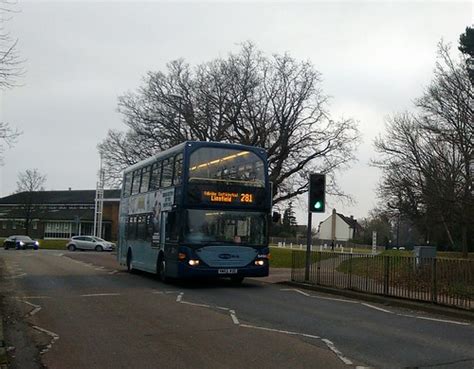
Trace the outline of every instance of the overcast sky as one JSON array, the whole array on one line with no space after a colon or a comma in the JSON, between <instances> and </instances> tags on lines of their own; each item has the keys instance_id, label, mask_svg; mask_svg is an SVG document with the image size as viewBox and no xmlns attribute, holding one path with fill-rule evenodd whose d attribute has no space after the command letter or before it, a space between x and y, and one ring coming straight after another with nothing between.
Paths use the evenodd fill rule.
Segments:
<instances>
[{"instance_id":1,"label":"overcast sky","mask_svg":"<svg viewBox=\"0 0 474 369\"><path fill-rule=\"evenodd\" d=\"M17 173L28 168L37 168L48 176L47 189L94 189L99 161L96 146L111 128L125 128L116 109L118 96L139 86L147 71L164 70L166 62L181 57L193 65L237 50L239 42L251 40L266 53L282 53L288 51L293 57L311 61L322 74L324 92L332 96L330 112L335 116L354 117L359 123L364 140L357 153L359 161L339 176L341 187L355 198L356 204L344 205L329 199L328 212L334 206L340 211L358 218L365 216L376 203L375 192L379 171L367 164L374 157L373 138L383 132L386 116L412 107L412 102L430 81L435 61L436 45L441 38L452 43L454 52L459 36L467 26L473 24L473 2L362 2L356 1L336 2L262 3L244 2L40 2L19 0L17 8L21 11L6 25L12 36L19 39L18 47L25 62L26 75L20 80L21 87L2 92L0 103L0 119L24 131L17 145L6 152L4 166L0 168L0 197L15 191ZM299 223L307 223L303 212L298 212ZM313 221L323 220L324 216L318 215Z\"/></svg>"}]
</instances>

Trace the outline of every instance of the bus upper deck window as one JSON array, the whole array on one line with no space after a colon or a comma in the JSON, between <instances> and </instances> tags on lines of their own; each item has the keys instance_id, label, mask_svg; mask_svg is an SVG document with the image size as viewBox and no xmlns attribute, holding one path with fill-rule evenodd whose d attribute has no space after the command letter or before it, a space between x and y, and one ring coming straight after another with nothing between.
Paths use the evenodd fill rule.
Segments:
<instances>
[{"instance_id":1,"label":"bus upper deck window","mask_svg":"<svg viewBox=\"0 0 474 369\"><path fill-rule=\"evenodd\" d=\"M173 162L169 159L167 159L163 161L163 169L162 174L161 187L167 187L171 186L172 182L173 170Z\"/></svg>"},{"instance_id":2,"label":"bus upper deck window","mask_svg":"<svg viewBox=\"0 0 474 369\"><path fill-rule=\"evenodd\" d=\"M151 176L150 181L149 190L155 190L159 188L160 187L161 173L162 163L160 162L156 162L152 165L151 172Z\"/></svg>"},{"instance_id":3,"label":"bus upper deck window","mask_svg":"<svg viewBox=\"0 0 474 369\"><path fill-rule=\"evenodd\" d=\"M126 174L124 178L123 191L123 197L127 197L130 196L131 192L132 182L132 173L130 172Z\"/></svg>"},{"instance_id":4,"label":"bus upper deck window","mask_svg":"<svg viewBox=\"0 0 474 369\"><path fill-rule=\"evenodd\" d=\"M189 181L204 181L227 182L233 182L237 184L259 187L264 187L265 183L264 161L254 153L250 151L227 148L203 147L194 151L190 156L189 173Z\"/></svg>"},{"instance_id":5,"label":"bus upper deck window","mask_svg":"<svg viewBox=\"0 0 474 369\"><path fill-rule=\"evenodd\" d=\"M132 186L132 195L138 194L140 189L141 179L141 169L137 170L136 170L133 175Z\"/></svg>"},{"instance_id":6,"label":"bus upper deck window","mask_svg":"<svg viewBox=\"0 0 474 369\"><path fill-rule=\"evenodd\" d=\"M175 158L174 165L174 177L173 184L176 185L177 185L181 184L182 180L183 169L183 156L182 154L178 154Z\"/></svg>"},{"instance_id":7,"label":"bus upper deck window","mask_svg":"<svg viewBox=\"0 0 474 369\"><path fill-rule=\"evenodd\" d=\"M148 192L149 188L150 174L150 166L143 168L142 175L142 177L140 189L140 193Z\"/></svg>"}]
</instances>

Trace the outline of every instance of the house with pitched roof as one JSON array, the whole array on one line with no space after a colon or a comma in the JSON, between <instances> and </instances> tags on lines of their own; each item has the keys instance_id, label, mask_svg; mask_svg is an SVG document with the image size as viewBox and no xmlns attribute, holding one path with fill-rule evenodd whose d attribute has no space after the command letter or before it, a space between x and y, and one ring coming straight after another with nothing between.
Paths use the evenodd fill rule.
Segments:
<instances>
[{"instance_id":1,"label":"house with pitched roof","mask_svg":"<svg viewBox=\"0 0 474 369\"><path fill-rule=\"evenodd\" d=\"M6 237L17 234L23 235L28 233L31 237L39 239L65 239L78 235L92 235L94 226L95 200L96 190L66 190L64 191L41 191L16 193L6 197L0 198L0 237ZM102 237L108 240L117 240L120 197L120 190L104 190Z\"/></svg>"},{"instance_id":2,"label":"house with pitched roof","mask_svg":"<svg viewBox=\"0 0 474 369\"><path fill-rule=\"evenodd\" d=\"M340 213L335 212L337 211L334 208L332 214L326 219L320 223L318 228L317 237L322 240L335 241L347 241L351 239L355 238L362 229L360 225L357 221L352 215L348 217Z\"/></svg>"}]
</instances>

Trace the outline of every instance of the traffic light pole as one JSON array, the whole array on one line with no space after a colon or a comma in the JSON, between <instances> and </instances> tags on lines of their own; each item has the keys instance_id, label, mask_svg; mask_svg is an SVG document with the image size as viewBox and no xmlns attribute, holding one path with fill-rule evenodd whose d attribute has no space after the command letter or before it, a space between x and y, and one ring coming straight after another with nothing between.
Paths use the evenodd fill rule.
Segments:
<instances>
[{"instance_id":1,"label":"traffic light pole","mask_svg":"<svg viewBox=\"0 0 474 369\"><path fill-rule=\"evenodd\" d=\"M306 255L305 276L305 281L309 281L310 274L311 254L312 234L312 213L308 206L308 212L307 233L307 242Z\"/></svg>"}]
</instances>

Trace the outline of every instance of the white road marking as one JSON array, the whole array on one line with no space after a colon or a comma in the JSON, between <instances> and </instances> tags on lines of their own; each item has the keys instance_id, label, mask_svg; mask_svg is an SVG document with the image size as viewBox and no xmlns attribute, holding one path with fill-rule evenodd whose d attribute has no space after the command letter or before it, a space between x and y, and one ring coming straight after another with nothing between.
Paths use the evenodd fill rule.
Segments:
<instances>
[{"instance_id":1,"label":"white road marking","mask_svg":"<svg viewBox=\"0 0 474 369\"><path fill-rule=\"evenodd\" d=\"M113 270L108 273L108 274L112 275L118 273L118 270Z\"/></svg>"},{"instance_id":2,"label":"white road marking","mask_svg":"<svg viewBox=\"0 0 474 369\"><path fill-rule=\"evenodd\" d=\"M210 305L195 303L184 301L180 301L180 303L189 305L201 307L210 308Z\"/></svg>"},{"instance_id":3,"label":"white road marking","mask_svg":"<svg viewBox=\"0 0 474 369\"><path fill-rule=\"evenodd\" d=\"M386 313L404 317L407 317L417 319L427 320L446 323L460 325L465 326L469 326L472 324L465 322L455 321L446 319L442 319L427 317L416 315L405 314L393 312L389 310L373 305L354 300L350 300L334 298L319 296L311 295L297 289L280 289L280 291L294 291L309 297L319 299L323 299L343 302L359 304L367 307L373 309Z\"/></svg>"},{"instance_id":4,"label":"white road marking","mask_svg":"<svg viewBox=\"0 0 474 369\"><path fill-rule=\"evenodd\" d=\"M39 312L41 310L41 306L34 304L28 301L22 300L26 297L17 297L16 299L21 302L30 306L33 307L33 310L32 310L24 316L27 317L32 316Z\"/></svg>"},{"instance_id":5,"label":"white road marking","mask_svg":"<svg viewBox=\"0 0 474 369\"><path fill-rule=\"evenodd\" d=\"M231 318L234 324L239 325L240 323L238 319L234 310L229 310Z\"/></svg>"},{"instance_id":6,"label":"white road marking","mask_svg":"<svg viewBox=\"0 0 474 369\"><path fill-rule=\"evenodd\" d=\"M228 308L219 306L214 306L218 309L225 310L227 311L231 309Z\"/></svg>"},{"instance_id":7,"label":"white road marking","mask_svg":"<svg viewBox=\"0 0 474 369\"><path fill-rule=\"evenodd\" d=\"M358 304L360 303L359 301L351 300L342 299L336 298L327 297L311 295L310 297L318 299L328 300L332 301L336 301L350 303Z\"/></svg>"},{"instance_id":8,"label":"white road marking","mask_svg":"<svg viewBox=\"0 0 474 369\"><path fill-rule=\"evenodd\" d=\"M164 292L167 294L177 293L181 293L178 291L172 290L168 290Z\"/></svg>"},{"instance_id":9,"label":"white road marking","mask_svg":"<svg viewBox=\"0 0 474 369\"><path fill-rule=\"evenodd\" d=\"M176 302L181 302L183 297L183 294L185 293L180 293L177 297Z\"/></svg>"},{"instance_id":10,"label":"white road marking","mask_svg":"<svg viewBox=\"0 0 474 369\"><path fill-rule=\"evenodd\" d=\"M49 351L54 343L59 339L59 335L55 333L45 329L38 326L33 325L32 327L37 330L41 332L46 334L51 337L51 341L50 342L44 349L40 351L40 354L43 354Z\"/></svg>"},{"instance_id":11,"label":"white road marking","mask_svg":"<svg viewBox=\"0 0 474 369\"><path fill-rule=\"evenodd\" d=\"M307 297L310 297L311 295L298 289L281 289L281 291L293 291L301 294Z\"/></svg>"},{"instance_id":12,"label":"white road marking","mask_svg":"<svg viewBox=\"0 0 474 369\"><path fill-rule=\"evenodd\" d=\"M413 315L407 314L397 314L395 315L406 317L415 318L424 320L428 320L432 321L448 323L453 324L466 326L470 326L471 324L466 322L462 322L444 319L435 318L420 316Z\"/></svg>"},{"instance_id":13,"label":"white road marking","mask_svg":"<svg viewBox=\"0 0 474 369\"><path fill-rule=\"evenodd\" d=\"M390 311L373 305L366 303L360 303L363 305L370 308L380 311L387 313L393 314L394 313Z\"/></svg>"},{"instance_id":14,"label":"white road marking","mask_svg":"<svg viewBox=\"0 0 474 369\"><path fill-rule=\"evenodd\" d=\"M27 301L22 301L22 302L31 306L35 308L29 312L26 316L32 316L39 312L41 310L41 306L37 305Z\"/></svg>"},{"instance_id":15,"label":"white road marking","mask_svg":"<svg viewBox=\"0 0 474 369\"><path fill-rule=\"evenodd\" d=\"M92 297L109 296L119 296L122 294L118 293L97 293L95 294L84 294L79 296L82 297Z\"/></svg>"},{"instance_id":16,"label":"white road marking","mask_svg":"<svg viewBox=\"0 0 474 369\"><path fill-rule=\"evenodd\" d=\"M23 296L25 297L21 297L21 299L50 299L53 297L47 296Z\"/></svg>"},{"instance_id":17,"label":"white road marking","mask_svg":"<svg viewBox=\"0 0 474 369\"><path fill-rule=\"evenodd\" d=\"M342 353L337 349L332 341L322 338L324 339L321 339L327 346L329 349L335 353L337 357L347 365L351 365L353 364L351 360L342 355Z\"/></svg>"},{"instance_id":18,"label":"white road marking","mask_svg":"<svg viewBox=\"0 0 474 369\"><path fill-rule=\"evenodd\" d=\"M150 293L157 294L164 294L164 292L162 291L153 291Z\"/></svg>"},{"instance_id":19,"label":"white road marking","mask_svg":"<svg viewBox=\"0 0 474 369\"><path fill-rule=\"evenodd\" d=\"M23 277L27 275L27 273L22 273L20 274L7 277L4 278L6 279L14 279Z\"/></svg>"},{"instance_id":20,"label":"white road marking","mask_svg":"<svg viewBox=\"0 0 474 369\"><path fill-rule=\"evenodd\" d=\"M267 331L280 333L284 334L302 336L315 339L320 339L320 337L319 336L307 334L296 332L281 330L270 328L257 326L245 324L240 324L239 326L241 327L253 329L263 330Z\"/></svg>"}]
</instances>

